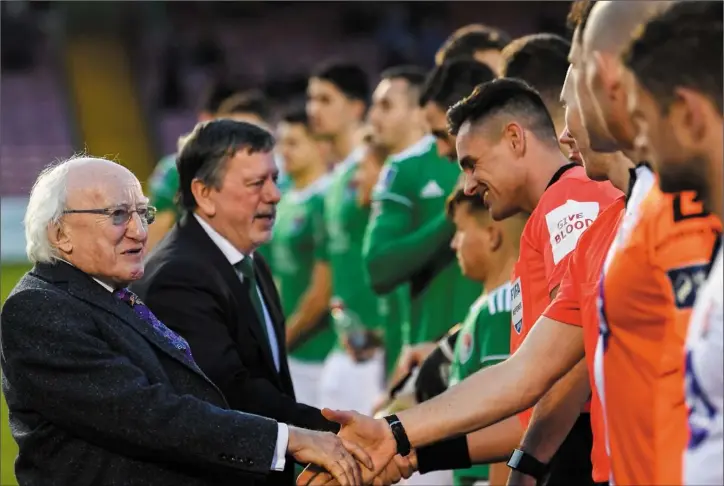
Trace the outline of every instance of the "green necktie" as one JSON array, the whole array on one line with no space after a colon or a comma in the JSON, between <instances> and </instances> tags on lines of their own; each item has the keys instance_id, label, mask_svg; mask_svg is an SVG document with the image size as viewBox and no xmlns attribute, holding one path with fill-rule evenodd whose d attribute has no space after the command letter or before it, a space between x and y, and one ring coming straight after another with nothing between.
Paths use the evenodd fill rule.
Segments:
<instances>
[{"instance_id":1,"label":"green necktie","mask_svg":"<svg viewBox=\"0 0 724 486\"><path fill-rule=\"evenodd\" d=\"M247 256L235 265L236 270L240 272L248 282L249 297L255 310L261 326L264 332L268 342L269 342L269 337L265 319L264 316L263 306L257 287L256 277L252 258Z\"/></svg>"}]
</instances>

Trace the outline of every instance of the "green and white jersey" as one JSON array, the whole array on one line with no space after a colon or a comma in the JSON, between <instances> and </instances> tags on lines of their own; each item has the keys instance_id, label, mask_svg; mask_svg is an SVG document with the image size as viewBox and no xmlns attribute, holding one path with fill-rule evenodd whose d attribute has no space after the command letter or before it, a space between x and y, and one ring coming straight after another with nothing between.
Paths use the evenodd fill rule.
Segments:
<instances>
[{"instance_id":1,"label":"green and white jersey","mask_svg":"<svg viewBox=\"0 0 724 486\"><path fill-rule=\"evenodd\" d=\"M149 193L150 205L155 206L159 212L169 211L173 211L179 214L179 210L175 202L175 198L179 188L179 176L176 165L176 153L165 156L158 162L149 180Z\"/></svg>"},{"instance_id":2,"label":"green and white jersey","mask_svg":"<svg viewBox=\"0 0 724 486\"><path fill-rule=\"evenodd\" d=\"M460 168L438 155L433 136L427 136L405 150L387 160L373 193L373 209L366 237L365 256L371 282L390 282L409 285L410 321L402 332L403 345L438 340L448 329L463 319L470 305L481 292L481 286L464 278L449 248L450 241L454 233L454 227L445 214L445 202L460 176Z\"/></svg>"},{"instance_id":3,"label":"green and white jersey","mask_svg":"<svg viewBox=\"0 0 724 486\"><path fill-rule=\"evenodd\" d=\"M291 316L296 309L302 296L310 285L313 268L318 260L327 260L324 233L324 198L330 182L329 176L325 175L302 190L291 189L283 197L277 207L276 220L271 241L266 245L262 253L271 260L270 265L280 296L285 317ZM323 362L336 341L336 336L329 324L329 317L325 316L323 324L314 332L312 336L290 353L291 356L300 360L319 363Z\"/></svg>"},{"instance_id":4,"label":"green and white jersey","mask_svg":"<svg viewBox=\"0 0 724 486\"><path fill-rule=\"evenodd\" d=\"M450 370L449 387L453 386L481 369L501 362L508 358L510 352L511 286L509 282L482 295L474 302L462 324L455 346L453 359ZM488 479L489 469L488 465L478 465L467 469L454 471L454 478L456 486L463 486L470 483L470 479Z\"/></svg>"},{"instance_id":5,"label":"green and white jersey","mask_svg":"<svg viewBox=\"0 0 724 486\"><path fill-rule=\"evenodd\" d=\"M361 207L357 200L357 187L355 176L363 151L357 149L346 159L338 164L331 175L331 184L326 194L324 215L327 244L327 252L332 278L332 295L341 299L347 308L358 315L365 326L370 329L381 329L383 324L380 317L378 299L364 278L364 266L362 256L362 245L370 211L369 207Z\"/></svg>"}]
</instances>

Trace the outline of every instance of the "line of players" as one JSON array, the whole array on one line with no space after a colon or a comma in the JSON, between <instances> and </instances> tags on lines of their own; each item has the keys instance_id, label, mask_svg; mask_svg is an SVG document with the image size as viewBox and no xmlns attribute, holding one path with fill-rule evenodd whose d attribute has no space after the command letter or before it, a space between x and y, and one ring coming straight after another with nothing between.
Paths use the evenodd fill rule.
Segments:
<instances>
[{"instance_id":1,"label":"line of players","mask_svg":"<svg viewBox=\"0 0 724 486\"><path fill-rule=\"evenodd\" d=\"M356 65L326 64L309 77L307 111L285 115L277 130L288 186L278 208L273 240L263 251L275 273L286 315L290 364L299 400L313 405L372 413L385 370L394 384L416 363L420 368L416 396L427 403L398 413L415 451L414 461L420 473L455 469L455 484L505 483L510 469L504 463L514 448L510 484L534 484L545 477L552 484L722 484L722 352L707 350L721 333L721 282L720 253L722 109L721 2L575 2L570 18L574 31L572 43L545 33L510 41L504 33L481 25L461 29L441 48L432 74L403 66L383 72L369 104L367 77ZM334 334L327 310L336 297L368 327L363 344ZM215 114L263 123L267 116L258 97L245 95ZM173 188L172 176L157 176L151 187ZM450 480L425 474L425 485ZM701 354L684 353L688 329L691 351L701 347ZM464 171L464 184L455 184L460 175L455 160ZM694 326L688 326L695 301ZM447 338L437 340L459 321Z\"/></svg>"}]
</instances>

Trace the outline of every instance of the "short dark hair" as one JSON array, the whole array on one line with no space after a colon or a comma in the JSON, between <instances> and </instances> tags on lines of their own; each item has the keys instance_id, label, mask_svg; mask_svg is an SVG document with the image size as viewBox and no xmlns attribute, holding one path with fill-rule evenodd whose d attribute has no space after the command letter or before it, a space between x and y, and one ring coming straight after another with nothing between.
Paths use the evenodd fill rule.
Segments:
<instances>
[{"instance_id":1,"label":"short dark hair","mask_svg":"<svg viewBox=\"0 0 724 486\"><path fill-rule=\"evenodd\" d=\"M464 122L476 123L496 115L505 114L516 117L524 127L536 135L541 141L554 143L557 147L557 138L554 125L550 115L539 93L525 82L517 79L505 78L499 78L478 86L474 89L473 93L453 106L447 113L449 129L451 134L456 135Z\"/></svg>"},{"instance_id":2,"label":"short dark hair","mask_svg":"<svg viewBox=\"0 0 724 486\"><path fill-rule=\"evenodd\" d=\"M420 97L420 105L423 106L429 102L434 102L445 110L471 93L475 86L494 79L496 75L487 65L480 63L471 57L457 58L446 61L441 66L435 66L427 78Z\"/></svg>"},{"instance_id":3,"label":"short dark hair","mask_svg":"<svg viewBox=\"0 0 724 486\"><path fill-rule=\"evenodd\" d=\"M522 79L538 91L551 110L553 103L559 104L559 96L565 80L569 64L568 57L571 45L567 40L560 36L548 33L540 33L520 37L509 44L502 50L503 64L502 77Z\"/></svg>"},{"instance_id":4,"label":"short dark hair","mask_svg":"<svg viewBox=\"0 0 724 486\"><path fill-rule=\"evenodd\" d=\"M403 65L391 67L383 71L380 76L381 79L402 79L408 82L412 87L421 88L425 81L426 74L425 70L417 66L411 65Z\"/></svg>"},{"instance_id":5,"label":"short dark hair","mask_svg":"<svg viewBox=\"0 0 724 486\"><path fill-rule=\"evenodd\" d=\"M477 215L483 215L488 213L488 210L480 194L466 195L464 188L464 181L460 180L448 197L446 201L445 208L447 217L451 220L454 219L456 211L461 204L467 203L470 212Z\"/></svg>"},{"instance_id":6,"label":"short dark hair","mask_svg":"<svg viewBox=\"0 0 724 486\"><path fill-rule=\"evenodd\" d=\"M198 107L198 111L216 114L224 101L238 91L232 83L226 80L212 80L203 88Z\"/></svg>"},{"instance_id":7,"label":"short dark hair","mask_svg":"<svg viewBox=\"0 0 724 486\"><path fill-rule=\"evenodd\" d=\"M178 199L181 206L188 211L196 208L197 203L191 191L191 187L193 179L199 179L209 186L216 188L220 188L228 160L240 150L246 150L250 153L268 153L274 148L275 140L271 133L255 124L227 119L218 119L210 121L198 123L190 134L184 139L177 157L176 163L179 175L179 190Z\"/></svg>"},{"instance_id":8,"label":"short dark hair","mask_svg":"<svg viewBox=\"0 0 724 486\"><path fill-rule=\"evenodd\" d=\"M573 40L577 42L581 40L582 33L585 28L591 12L597 0L577 0L572 3L571 8L567 17L567 26L573 33L578 27L578 32L576 36Z\"/></svg>"},{"instance_id":9,"label":"short dark hair","mask_svg":"<svg viewBox=\"0 0 724 486\"><path fill-rule=\"evenodd\" d=\"M498 50L502 50L510 41L510 36L503 30L481 24L471 24L460 28L453 32L446 40L436 53L435 58L435 64L440 65L447 60L457 57L467 56L472 57L476 51L493 49Z\"/></svg>"},{"instance_id":10,"label":"short dark hair","mask_svg":"<svg viewBox=\"0 0 724 486\"><path fill-rule=\"evenodd\" d=\"M256 115L263 120L268 120L270 113L270 105L269 101L263 93L259 90L248 90L248 91L237 93L229 97L222 102L217 112L220 115L232 115L238 113L251 113Z\"/></svg>"},{"instance_id":11,"label":"short dark hair","mask_svg":"<svg viewBox=\"0 0 724 486\"><path fill-rule=\"evenodd\" d=\"M408 92L415 106L418 104L422 88L425 82L426 74L425 70L417 66L411 65L402 65L388 68L381 73L380 78L382 80L390 80L401 79L406 81L409 86Z\"/></svg>"},{"instance_id":12,"label":"short dark hair","mask_svg":"<svg viewBox=\"0 0 724 486\"><path fill-rule=\"evenodd\" d=\"M674 93L677 87L686 87L706 95L716 104L718 110L722 112L723 64L722 40L723 32L722 17L724 13L722 2L717 1L697 2L681 1L675 3L647 23L638 38L634 40L624 57L624 62L635 75L640 83L651 93L664 110L668 110L675 97Z\"/></svg>"},{"instance_id":13,"label":"short dark hair","mask_svg":"<svg viewBox=\"0 0 724 486\"><path fill-rule=\"evenodd\" d=\"M316 67L312 72L310 78L317 78L331 83L348 98L361 101L368 104L370 96L370 85L368 76L365 72L359 65L351 63L338 61L328 61Z\"/></svg>"}]
</instances>

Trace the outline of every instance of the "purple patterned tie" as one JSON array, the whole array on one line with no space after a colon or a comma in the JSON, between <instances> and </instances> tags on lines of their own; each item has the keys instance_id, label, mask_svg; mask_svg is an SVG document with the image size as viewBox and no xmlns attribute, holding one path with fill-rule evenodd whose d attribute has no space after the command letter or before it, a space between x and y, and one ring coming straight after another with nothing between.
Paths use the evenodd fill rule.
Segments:
<instances>
[{"instance_id":1,"label":"purple patterned tie","mask_svg":"<svg viewBox=\"0 0 724 486\"><path fill-rule=\"evenodd\" d=\"M156 317L146 305L139 299L137 295L125 288L114 291L114 296L131 306L135 313L146 322L152 325L155 331L162 336L177 349L183 351L186 355L190 362L194 363L190 348L186 340L167 327L161 322Z\"/></svg>"}]
</instances>

